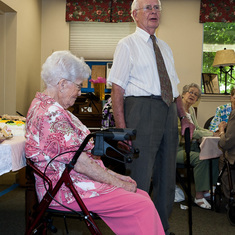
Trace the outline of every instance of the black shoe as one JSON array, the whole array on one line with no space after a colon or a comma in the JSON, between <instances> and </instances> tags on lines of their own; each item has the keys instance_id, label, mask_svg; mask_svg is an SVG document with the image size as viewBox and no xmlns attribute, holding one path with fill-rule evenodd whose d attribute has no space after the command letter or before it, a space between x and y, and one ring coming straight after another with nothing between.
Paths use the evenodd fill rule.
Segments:
<instances>
[{"instance_id":1,"label":"black shoe","mask_svg":"<svg viewBox=\"0 0 235 235\"><path fill-rule=\"evenodd\" d=\"M169 235L174 235L176 234L172 232L171 231Z\"/></svg>"}]
</instances>

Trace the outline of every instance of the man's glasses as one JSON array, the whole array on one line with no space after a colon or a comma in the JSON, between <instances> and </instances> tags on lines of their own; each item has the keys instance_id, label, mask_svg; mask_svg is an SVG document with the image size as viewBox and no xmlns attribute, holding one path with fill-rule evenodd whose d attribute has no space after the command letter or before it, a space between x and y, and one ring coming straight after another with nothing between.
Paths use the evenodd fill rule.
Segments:
<instances>
[{"instance_id":1,"label":"man's glasses","mask_svg":"<svg viewBox=\"0 0 235 235\"><path fill-rule=\"evenodd\" d=\"M146 5L145 7L137 9L135 10L139 10L143 9L145 11L152 11L153 9L157 11L158 12L160 12L162 10L161 5L156 5L152 6L150 5Z\"/></svg>"}]
</instances>

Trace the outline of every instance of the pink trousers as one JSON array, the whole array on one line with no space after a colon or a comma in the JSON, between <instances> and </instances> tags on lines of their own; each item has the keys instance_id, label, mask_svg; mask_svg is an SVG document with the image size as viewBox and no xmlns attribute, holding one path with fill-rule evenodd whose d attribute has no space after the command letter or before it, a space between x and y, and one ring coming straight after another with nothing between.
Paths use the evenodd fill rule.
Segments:
<instances>
[{"instance_id":1,"label":"pink trousers","mask_svg":"<svg viewBox=\"0 0 235 235\"><path fill-rule=\"evenodd\" d=\"M157 211L155 207L148 194L144 191L138 189L136 193L132 193L120 188L119 188L110 193L91 198L83 199L84 203L89 210L94 212L98 214L102 219L112 230L115 234L120 235L165 235L161 221ZM81 211L79 206L76 201L65 205L77 211ZM60 206L56 207L52 207L50 208L61 210L65 210L63 207Z\"/></svg>"}]
</instances>

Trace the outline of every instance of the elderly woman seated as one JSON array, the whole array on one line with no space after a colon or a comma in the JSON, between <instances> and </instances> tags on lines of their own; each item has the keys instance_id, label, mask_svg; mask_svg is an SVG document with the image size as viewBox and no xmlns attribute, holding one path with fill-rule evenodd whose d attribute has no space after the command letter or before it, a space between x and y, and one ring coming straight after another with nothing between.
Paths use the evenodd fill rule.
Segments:
<instances>
[{"instance_id":1,"label":"elderly woman seated","mask_svg":"<svg viewBox=\"0 0 235 235\"><path fill-rule=\"evenodd\" d=\"M217 107L215 115L211 121L209 128L209 130L211 130L215 132L218 132L219 130L219 124L222 122L226 122L227 124L231 111L234 110L235 110L235 88L232 88L231 90L230 99L230 103L225 104L218 107Z\"/></svg>"},{"instance_id":2,"label":"elderly woman seated","mask_svg":"<svg viewBox=\"0 0 235 235\"><path fill-rule=\"evenodd\" d=\"M42 92L38 92L32 102L27 115L26 140L26 157L31 159L37 168L44 172L45 168L50 160L57 156L56 160L52 161L47 169L46 174L55 185L59 179L67 163L72 159L74 154L90 131L82 124L80 120L71 113L67 109L74 104L76 99L81 93L82 82L89 77L91 72L89 67L83 60L76 57L67 51L58 51L48 57L42 68L41 76L47 88ZM90 141L87 145L84 152L80 155L73 169L70 173L74 186L83 200L88 209L98 214L116 234L164 234L163 228L157 211L147 193L137 188L136 182L129 177L118 174L105 168L100 158L91 154L91 150L94 142ZM77 211L81 210L68 188L63 184L55 198L60 203ZM46 191L44 184L41 178L35 175L36 179L36 189L39 200L41 200ZM52 201L50 208L63 210L64 208L56 202Z\"/></svg>"},{"instance_id":3,"label":"elderly woman seated","mask_svg":"<svg viewBox=\"0 0 235 235\"><path fill-rule=\"evenodd\" d=\"M190 163L193 168L194 178L195 184L196 194L194 202L200 207L206 209L210 209L211 205L207 201L210 197L209 191L210 187L209 170L209 160L200 160L199 157L200 150L199 146L199 142L202 137L217 135L217 134L213 132L203 128L198 125L194 108L192 107L201 96L201 90L197 84L192 83L183 87L182 98L183 105L185 109L187 117L195 126L195 129L193 133L193 138L191 146L190 157ZM185 163L186 157L184 146L184 138L180 135L181 129L180 120L178 120L179 135L179 143L177 157L177 163ZM213 183L215 184L218 177L218 159L213 159Z\"/></svg>"}]
</instances>

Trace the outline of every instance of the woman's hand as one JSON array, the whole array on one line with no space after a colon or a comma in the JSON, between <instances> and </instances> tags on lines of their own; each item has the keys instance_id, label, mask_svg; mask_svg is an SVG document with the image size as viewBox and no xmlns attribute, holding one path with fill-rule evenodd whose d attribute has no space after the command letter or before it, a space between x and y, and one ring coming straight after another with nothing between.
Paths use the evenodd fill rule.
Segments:
<instances>
[{"instance_id":1,"label":"woman's hand","mask_svg":"<svg viewBox=\"0 0 235 235\"><path fill-rule=\"evenodd\" d=\"M100 166L91 158L89 158L87 154L83 152L79 157L75 165L74 166L74 170L85 175L89 177L93 180L99 182L104 183L115 186L121 188L131 192L136 192L137 188L137 186L136 182L132 179L130 177L118 174L108 169L108 170Z\"/></svg>"},{"instance_id":2,"label":"woman's hand","mask_svg":"<svg viewBox=\"0 0 235 235\"><path fill-rule=\"evenodd\" d=\"M113 171L108 169L107 172L112 175L116 177L117 179L121 180L123 185L121 187L128 191L135 192L136 192L137 188L137 184L136 181L131 178L131 177L119 174Z\"/></svg>"},{"instance_id":3,"label":"woman's hand","mask_svg":"<svg viewBox=\"0 0 235 235\"><path fill-rule=\"evenodd\" d=\"M125 189L126 191L133 192L135 193L137 190L137 186L136 182L135 184L130 182L122 181L121 188Z\"/></svg>"},{"instance_id":4,"label":"woman's hand","mask_svg":"<svg viewBox=\"0 0 235 235\"><path fill-rule=\"evenodd\" d=\"M132 183L136 185L137 185L136 181L134 180L129 176L122 175L115 172L109 169L106 171L112 175L113 175L119 179L123 181Z\"/></svg>"}]
</instances>

